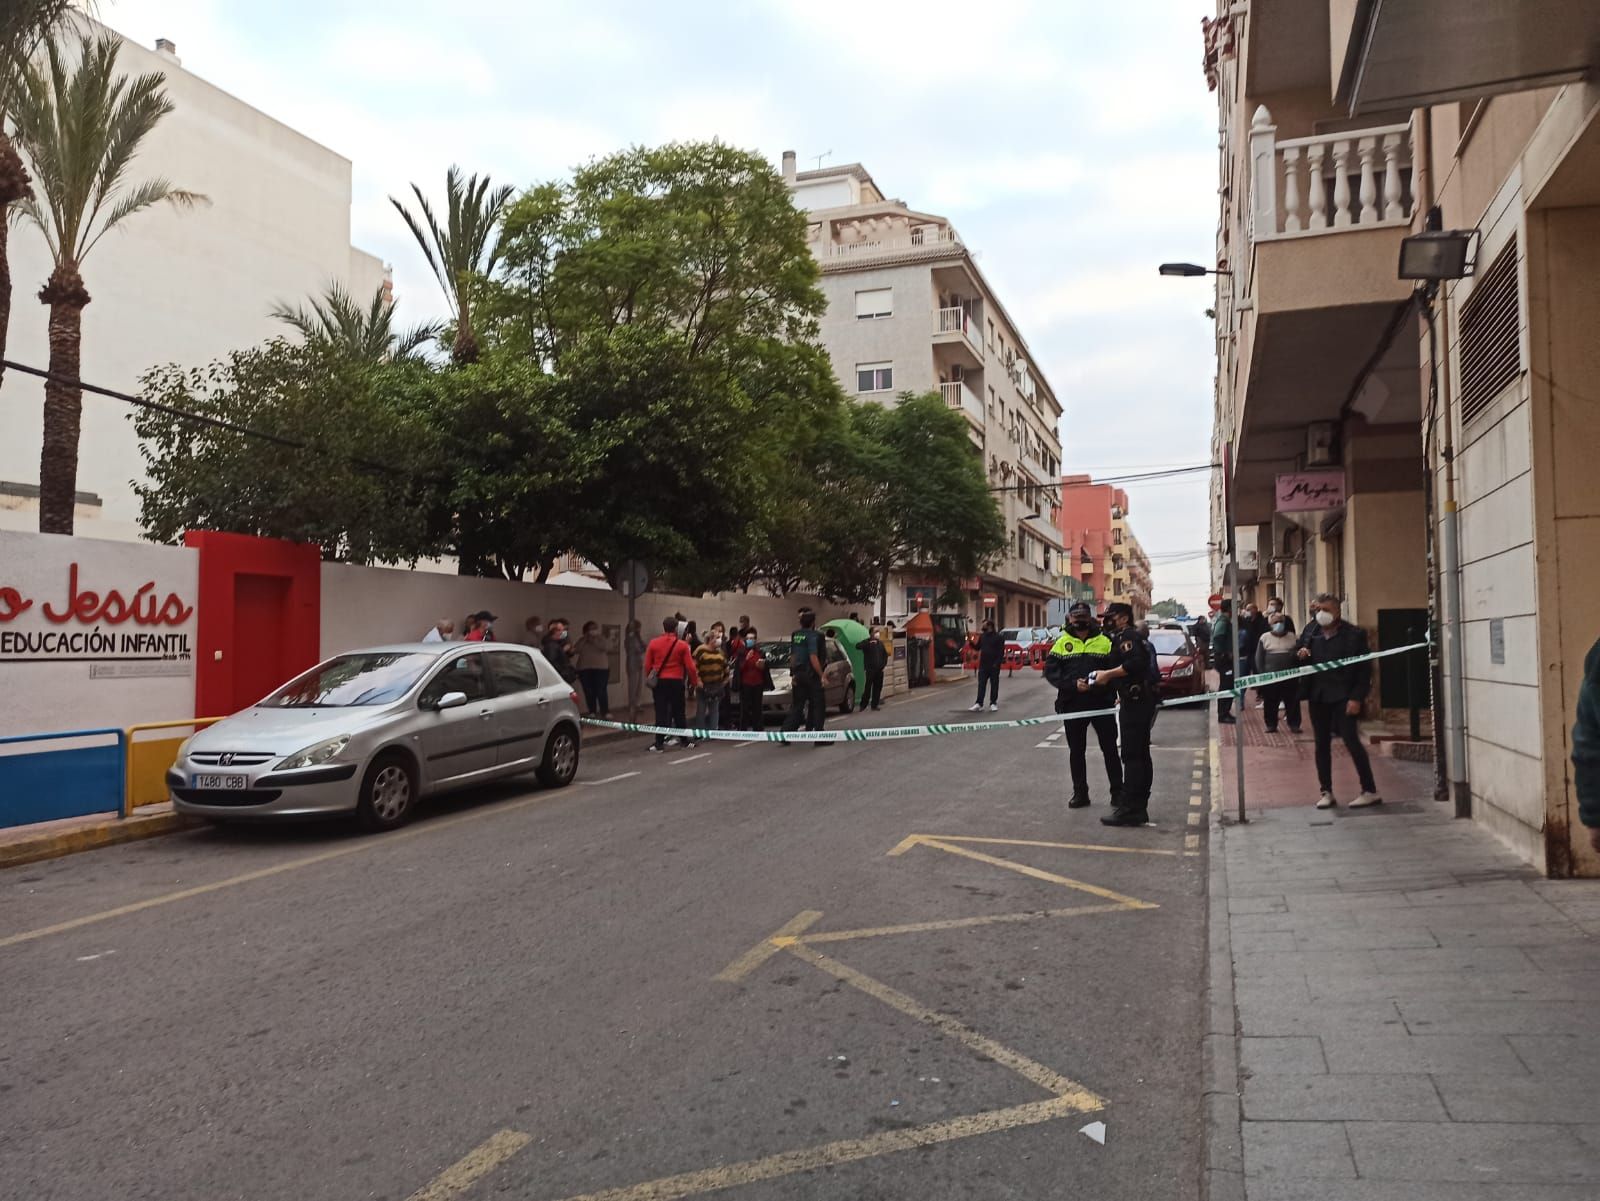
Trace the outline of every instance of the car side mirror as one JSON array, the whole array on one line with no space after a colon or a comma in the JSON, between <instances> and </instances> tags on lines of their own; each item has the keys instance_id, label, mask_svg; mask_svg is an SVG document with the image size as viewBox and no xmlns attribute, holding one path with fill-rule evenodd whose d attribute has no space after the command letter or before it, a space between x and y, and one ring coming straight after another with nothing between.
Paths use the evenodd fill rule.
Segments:
<instances>
[{"instance_id":1,"label":"car side mirror","mask_svg":"<svg viewBox=\"0 0 1600 1201\"><path fill-rule=\"evenodd\" d=\"M433 708L440 711L460 707L466 704L468 699L465 693L460 691L451 691L442 695L434 705Z\"/></svg>"}]
</instances>

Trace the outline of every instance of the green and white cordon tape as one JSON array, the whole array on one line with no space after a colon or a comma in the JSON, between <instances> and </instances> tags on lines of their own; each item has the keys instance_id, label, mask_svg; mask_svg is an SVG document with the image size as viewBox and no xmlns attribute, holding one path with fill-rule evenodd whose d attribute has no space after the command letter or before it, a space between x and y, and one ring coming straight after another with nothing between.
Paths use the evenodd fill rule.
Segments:
<instances>
[{"instance_id":1,"label":"green and white cordon tape","mask_svg":"<svg viewBox=\"0 0 1600 1201\"><path fill-rule=\"evenodd\" d=\"M753 731L668 727L583 717L583 724L594 727L636 733L704 740L786 743L793 742L861 742L1012 730L1118 713L1116 707L997 721L978 721L905 726L869 727L814 731ZM1363 662L1426 648L1429 644L1425 641L1349 658L1236 678L1234 688L1161 702L1161 708L1208 703L1214 700L1241 695L1247 688L1339 669Z\"/></svg>"}]
</instances>

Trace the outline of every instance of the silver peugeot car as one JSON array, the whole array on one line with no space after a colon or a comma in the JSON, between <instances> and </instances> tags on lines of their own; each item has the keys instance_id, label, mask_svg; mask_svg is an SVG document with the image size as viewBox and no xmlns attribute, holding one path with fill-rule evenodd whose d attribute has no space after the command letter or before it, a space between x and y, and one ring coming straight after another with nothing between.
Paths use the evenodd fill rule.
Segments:
<instances>
[{"instance_id":1,"label":"silver peugeot car","mask_svg":"<svg viewBox=\"0 0 1600 1201\"><path fill-rule=\"evenodd\" d=\"M575 693L540 653L523 645L420 643L378 647L342 654L317 665L253 706L196 733L182 745L166 780L176 810L216 820L265 817L290 818L355 812L370 829L391 829L410 819L421 797L498 778L533 771L547 787L564 787L576 776L581 731Z\"/></svg>"}]
</instances>

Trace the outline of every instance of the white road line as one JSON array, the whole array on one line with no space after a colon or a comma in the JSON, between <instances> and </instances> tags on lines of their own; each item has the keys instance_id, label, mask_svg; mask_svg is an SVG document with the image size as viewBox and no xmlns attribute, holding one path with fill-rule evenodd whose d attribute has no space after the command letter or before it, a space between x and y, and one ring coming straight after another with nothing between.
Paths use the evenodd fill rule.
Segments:
<instances>
[{"instance_id":1,"label":"white road line","mask_svg":"<svg viewBox=\"0 0 1600 1201\"><path fill-rule=\"evenodd\" d=\"M631 771L611 776L603 779L591 781L583 781L584 785L588 787L596 787L640 775L640 771Z\"/></svg>"},{"instance_id":2,"label":"white road line","mask_svg":"<svg viewBox=\"0 0 1600 1201\"><path fill-rule=\"evenodd\" d=\"M669 761L671 765L679 765L699 759L710 757L712 752L707 751L692 755L685 756L675 759Z\"/></svg>"}]
</instances>

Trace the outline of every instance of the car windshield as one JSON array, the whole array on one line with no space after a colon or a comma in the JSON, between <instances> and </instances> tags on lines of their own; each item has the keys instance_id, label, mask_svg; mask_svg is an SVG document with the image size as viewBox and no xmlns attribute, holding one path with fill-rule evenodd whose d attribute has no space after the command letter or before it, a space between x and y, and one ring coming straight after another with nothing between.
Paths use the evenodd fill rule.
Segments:
<instances>
[{"instance_id":1,"label":"car windshield","mask_svg":"<svg viewBox=\"0 0 1600 1201\"><path fill-rule=\"evenodd\" d=\"M301 675L261 702L262 707L303 708L369 706L389 703L403 697L427 669L437 661L435 655L413 652L390 652L386 653L359 653L340 656Z\"/></svg>"},{"instance_id":2,"label":"car windshield","mask_svg":"<svg viewBox=\"0 0 1600 1201\"><path fill-rule=\"evenodd\" d=\"M1002 639L1007 642L1021 642L1021 631L1017 628L1001 630L1001 635Z\"/></svg>"},{"instance_id":3,"label":"car windshield","mask_svg":"<svg viewBox=\"0 0 1600 1201\"><path fill-rule=\"evenodd\" d=\"M1189 653L1186 635L1182 631L1159 629L1150 632L1149 640L1159 655L1183 655Z\"/></svg>"},{"instance_id":4,"label":"car windshield","mask_svg":"<svg viewBox=\"0 0 1600 1201\"><path fill-rule=\"evenodd\" d=\"M788 669L791 663L791 643L786 641L778 641L760 643L760 649L769 667L775 669L781 668Z\"/></svg>"}]
</instances>

